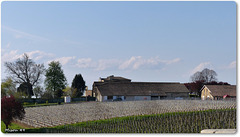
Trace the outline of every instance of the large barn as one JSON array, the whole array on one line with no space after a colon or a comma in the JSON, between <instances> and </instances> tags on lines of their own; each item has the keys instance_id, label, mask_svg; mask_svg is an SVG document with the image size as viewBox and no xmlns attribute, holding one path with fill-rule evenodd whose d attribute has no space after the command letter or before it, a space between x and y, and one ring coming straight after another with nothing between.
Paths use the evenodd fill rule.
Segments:
<instances>
[{"instance_id":1,"label":"large barn","mask_svg":"<svg viewBox=\"0 0 240 137\"><path fill-rule=\"evenodd\" d=\"M182 99L189 98L189 93L188 89L184 86L184 84L177 83L157 82L133 82L129 79L128 79L121 77L110 76L106 78L100 78L100 81L96 82L93 83L93 96L96 97L96 101L110 101L121 98L121 100L125 101L144 100L150 100L171 99Z\"/></svg>"},{"instance_id":2,"label":"large barn","mask_svg":"<svg viewBox=\"0 0 240 137\"><path fill-rule=\"evenodd\" d=\"M236 99L236 85L204 85L202 89L200 90L201 92L201 99L204 100L214 100L231 99Z\"/></svg>"}]
</instances>

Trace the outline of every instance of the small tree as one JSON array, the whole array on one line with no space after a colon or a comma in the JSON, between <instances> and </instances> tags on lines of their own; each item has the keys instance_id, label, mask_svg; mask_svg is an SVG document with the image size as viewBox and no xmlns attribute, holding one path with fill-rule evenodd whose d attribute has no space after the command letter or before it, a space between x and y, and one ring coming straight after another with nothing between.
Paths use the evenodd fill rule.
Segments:
<instances>
[{"instance_id":1,"label":"small tree","mask_svg":"<svg viewBox=\"0 0 240 137\"><path fill-rule=\"evenodd\" d=\"M42 96L43 92L43 88L40 86L36 86L33 90L35 97L37 98L41 96Z\"/></svg>"},{"instance_id":2,"label":"small tree","mask_svg":"<svg viewBox=\"0 0 240 137\"><path fill-rule=\"evenodd\" d=\"M14 119L18 119L22 120L23 119L25 115L25 111L24 108L21 103L16 101L14 97L14 96L11 95L10 97L4 96L1 100L1 119L4 123L5 124L7 129L8 129L8 127L11 123L13 120Z\"/></svg>"},{"instance_id":3,"label":"small tree","mask_svg":"<svg viewBox=\"0 0 240 137\"><path fill-rule=\"evenodd\" d=\"M3 81L1 84L1 97L8 96L6 95L11 95L15 94L16 90L16 85L11 78L8 78L4 80Z\"/></svg>"},{"instance_id":4,"label":"small tree","mask_svg":"<svg viewBox=\"0 0 240 137\"><path fill-rule=\"evenodd\" d=\"M43 99L53 99L53 97L52 92L48 91L43 92L43 95L40 97Z\"/></svg>"},{"instance_id":5,"label":"small tree","mask_svg":"<svg viewBox=\"0 0 240 137\"><path fill-rule=\"evenodd\" d=\"M72 92L73 89L67 85L65 89L61 90L63 91L63 95L65 96L69 96L74 97L72 96L73 90Z\"/></svg>"},{"instance_id":6,"label":"small tree","mask_svg":"<svg viewBox=\"0 0 240 137\"><path fill-rule=\"evenodd\" d=\"M81 97L82 96L84 91L86 87L85 82L83 79L82 75L81 74L77 74L77 76L76 74L72 82L72 86L71 86L75 91L73 95L75 97Z\"/></svg>"},{"instance_id":7,"label":"small tree","mask_svg":"<svg viewBox=\"0 0 240 137\"><path fill-rule=\"evenodd\" d=\"M203 81L194 81L196 82L186 83L184 84L188 89L191 93L192 92L197 93L197 94L200 98L201 94L201 92L200 91L204 84Z\"/></svg>"},{"instance_id":8,"label":"small tree","mask_svg":"<svg viewBox=\"0 0 240 137\"><path fill-rule=\"evenodd\" d=\"M23 99L23 98L27 98L28 96L26 93L22 92L14 92L16 93L12 96L16 97L14 98L19 101Z\"/></svg>"}]
</instances>

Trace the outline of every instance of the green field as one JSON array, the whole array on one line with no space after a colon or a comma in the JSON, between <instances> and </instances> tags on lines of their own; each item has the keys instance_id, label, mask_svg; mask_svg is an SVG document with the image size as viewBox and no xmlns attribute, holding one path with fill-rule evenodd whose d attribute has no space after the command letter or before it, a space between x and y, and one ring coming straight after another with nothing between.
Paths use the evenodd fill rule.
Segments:
<instances>
[{"instance_id":1,"label":"green field","mask_svg":"<svg viewBox=\"0 0 240 137\"><path fill-rule=\"evenodd\" d=\"M224 109L222 110L211 110L191 112L182 112L159 114L152 115L134 116L124 117L93 121L83 122L78 123L69 125L58 126L49 128L42 128L26 129L25 132L28 133L200 133L201 130L206 129L236 129L236 109Z\"/></svg>"},{"instance_id":2,"label":"green field","mask_svg":"<svg viewBox=\"0 0 240 137\"><path fill-rule=\"evenodd\" d=\"M24 129L24 128L17 124L13 123L9 126L9 129L16 129L17 130ZM1 122L1 129L2 133L5 133L6 126L5 125L2 120Z\"/></svg>"}]
</instances>

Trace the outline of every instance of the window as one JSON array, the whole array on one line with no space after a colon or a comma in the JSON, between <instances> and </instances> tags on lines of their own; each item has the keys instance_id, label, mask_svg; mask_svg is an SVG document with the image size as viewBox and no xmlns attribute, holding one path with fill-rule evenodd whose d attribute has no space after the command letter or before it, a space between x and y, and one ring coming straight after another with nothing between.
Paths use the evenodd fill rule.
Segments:
<instances>
[{"instance_id":1,"label":"window","mask_svg":"<svg viewBox=\"0 0 240 137\"><path fill-rule=\"evenodd\" d=\"M113 99L113 96L107 96L107 98L108 100Z\"/></svg>"},{"instance_id":2,"label":"window","mask_svg":"<svg viewBox=\"0 0 240 137\"><path fill-rule=\"evenodd\" d=\"M158 100L159 99L158 96L151 96L151 100Z\"/></svg>"}]
</instances>

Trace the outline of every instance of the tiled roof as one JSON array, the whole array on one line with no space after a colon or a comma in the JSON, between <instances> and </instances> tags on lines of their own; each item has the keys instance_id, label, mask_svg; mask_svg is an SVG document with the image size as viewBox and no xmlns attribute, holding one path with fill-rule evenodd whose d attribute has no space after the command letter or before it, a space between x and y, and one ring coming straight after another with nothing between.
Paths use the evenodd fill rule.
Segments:
<instances>
[{"instance_id":1,"label":"tiled roof","mask_svg":"<svg viewBox=\"0 0 240 137\"><path fill-rule=\"evenodd\" d=\"M151 82L94 82L94 85L92 86L96 86L100 92L102 96L107 96L120 95L124 96L129 95L136 95L141 96L150 95L166 96L167 91L168 92L173 93L183 92L187 93L189 92L187 88L186 88L184 84L176 83L169 83Z\"/></svg>"},{"instance_id":2,"label":"tiled roof","mask_svg":"<svg viewBox=\"0 0 240 137\"><path fill-rule=\"evenodd\" d=\"M211 91L211 95L216 96L222 96L227 95L232 96L236 96L236 85L204 85Z\"/></svg>"}]
</instances>

